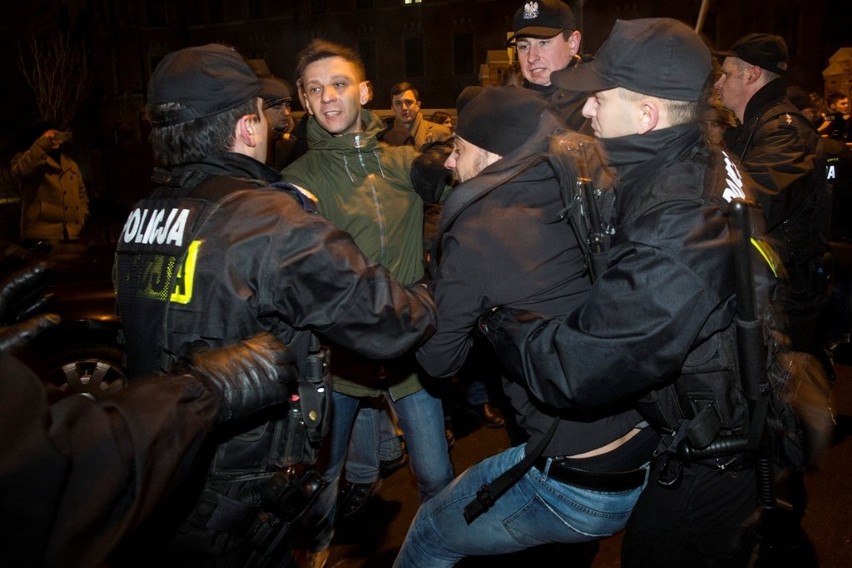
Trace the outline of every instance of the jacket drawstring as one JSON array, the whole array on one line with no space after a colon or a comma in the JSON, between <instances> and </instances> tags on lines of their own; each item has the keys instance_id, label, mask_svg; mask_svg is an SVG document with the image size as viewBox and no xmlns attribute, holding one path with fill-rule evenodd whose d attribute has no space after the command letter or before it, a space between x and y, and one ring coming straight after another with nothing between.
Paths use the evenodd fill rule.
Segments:
<instances>
[{"instance_id":1,"label":"jacket drawstring","mask_svg":"<svg viewBox=\"0 0 852 568\"><path fill-rule=\"evenodd\" d=\"M355 180L349 168L347 155L345 154L343 155L344 161L344 167L348 177L349 177L351 183L355 184Z\"/></svg>"},{"instance_id":2,"label":"jacket drawstring","mask_svg":"<svg viewBox=\"0 0 852 568\"><path fill-rule=\"evenodd\" d=\"M378 150L374 150L373 155L377 163L379 171L382 177L385 178L386 176L383 170L380 159Z\"/></svg>"}]
</instances>

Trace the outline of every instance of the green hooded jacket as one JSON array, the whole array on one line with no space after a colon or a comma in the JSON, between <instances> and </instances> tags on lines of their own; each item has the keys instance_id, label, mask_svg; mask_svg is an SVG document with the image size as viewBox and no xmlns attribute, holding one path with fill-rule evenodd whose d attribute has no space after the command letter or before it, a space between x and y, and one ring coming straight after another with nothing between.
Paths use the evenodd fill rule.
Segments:
<instances>
[{"instance_id":1,"label":"green hooded jacket","mask_svg":"<svg viewBox=\"0 0 852 568\"><path fill-rule=\"evenodd\" d=\"M423 252L423 202L413 187L410 176L412 162L420 154L412 147L391 147L380 142L377 137L385 124L377 115L367 110L362 110L363 131L336 136L326 132L312 116L308 123L308 152L282 171L284 179L313 193L318 198L318 212L351 235L368 260L384 265L401 284L413 284L424 275ZM416 374L412 356L395 361L372 361L335 346L332 358L335 391L354 396L377 396L387 389L395 400L423 388Z\"/></svg>"}]
</instances>

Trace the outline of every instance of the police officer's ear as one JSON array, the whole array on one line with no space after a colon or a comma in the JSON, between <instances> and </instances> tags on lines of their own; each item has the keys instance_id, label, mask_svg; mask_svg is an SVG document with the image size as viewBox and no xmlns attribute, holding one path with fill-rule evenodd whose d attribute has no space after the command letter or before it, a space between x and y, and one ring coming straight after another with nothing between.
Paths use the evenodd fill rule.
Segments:
<instances>
[{"instance_id":1,"label":"police officer's ear","mask_svg":"<svg viewBox=\"0 0 852 568\"><path fill-rule=\"evenodd\" d=\"M639 102L639 114L637 126L637 134L643 134L653 131L658 125L660 121L661 101L653 97L644 97Z\"/></svg>"},{"instance_id":2,"label":"police officer's ear","mask_svg":"<svg viewBox=\"0 0 852 568\"><path fill-rule=\"evenodd\" d=\"M745 73L746 83L749 84L753 83L759 79L762 75L763 69L758 66L750 66Z\"/></svg>"},{"instance_id":3,"label":"police officer's ear","mask_svg":"<svg viewBox=\"0 0 852 568\"><path fill-rule=\"evenodd\" d=\"M239 119L237 127L237 134L240 142L248 146L253 145L255 131L260 128L260 122L256 119L256 115L244 115Z\"/></svg>"}]
</instances>

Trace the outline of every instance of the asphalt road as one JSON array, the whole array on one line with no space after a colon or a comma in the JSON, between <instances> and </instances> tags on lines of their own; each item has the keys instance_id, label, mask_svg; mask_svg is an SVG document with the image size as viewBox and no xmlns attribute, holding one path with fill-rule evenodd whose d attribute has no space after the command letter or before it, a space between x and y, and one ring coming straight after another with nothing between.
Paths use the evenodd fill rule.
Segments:
<instances>
[{"instance_id":1,"label":"asphalt road","mask_svg":"<svg viewBox=\"0 0 852 568\"><path fill-rule=\"evenodd\" d=\"M834 404L837 423L833 442L822 457L818 465L806 474L805 481L809 497L809 503L802 525L814 548L798 557L793 554L786 555L784 562L773 563L777 568L783 566L833 568L846 568L852 565L852 494L849 487L852 470L852 365L852 349L846 349L851 353L837 367L837 379L834 389ZM413 476L407 467L383 481L377 496L350 520L339 524L326 568L386 568L391 566L417 507L417 490ZM619 567L620 536L616 535L590 548L549 548L509 557L465 560L460 566L467 568L480 568L510 565L610 568ZM483 458L508 447L508 437L503 429L493 430L464 423L456 430L457 442L451 454L457 474ZM585 560L594 553L592 561Z\"/></svg>"}]
</instances>

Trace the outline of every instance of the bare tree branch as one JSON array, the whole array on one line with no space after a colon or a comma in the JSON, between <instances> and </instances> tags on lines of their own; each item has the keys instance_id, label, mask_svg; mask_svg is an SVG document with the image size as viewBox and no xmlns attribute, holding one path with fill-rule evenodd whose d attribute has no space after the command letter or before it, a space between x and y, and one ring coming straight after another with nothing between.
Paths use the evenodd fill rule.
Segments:
<instances>
[{"instance_id":1,"label":"bare tree branch","mask_svg":"<svg viewBox=\"0 0 852 568\"><path fill-rule=\"evenodd\" d=\"M29 54L25 54L22 47L18 59L19 68L32 89L40 120L53 124L62 129L69 128L83 101L83 97L88 79L88 67L83 44L77 47L62 33L42 40L32 33L28 44Z\"/></svg>"}]
</instances>

